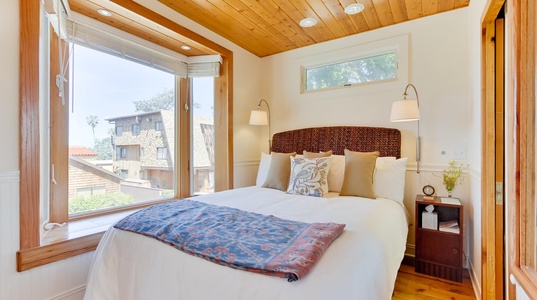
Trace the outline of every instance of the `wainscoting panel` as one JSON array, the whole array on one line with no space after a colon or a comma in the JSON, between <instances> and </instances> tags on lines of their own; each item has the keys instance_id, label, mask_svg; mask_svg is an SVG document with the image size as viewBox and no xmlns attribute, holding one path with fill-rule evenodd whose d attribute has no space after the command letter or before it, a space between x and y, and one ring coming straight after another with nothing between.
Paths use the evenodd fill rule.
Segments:
<instances>
[{"instance_id":1,"label":"wainscoting panel","mask_svg":"<svg viewBox=\"0 0 537 300\"><path fill-rule=\"evenodd\" d=\"M19 249L19 171L15 172L0 172L0 299L13 300L41 300L45 299L54 300L77 300L83 298L86 282L94 252L87 253L20 273L16 271L16 253ZM235 163L234 177L235 187L243 187L255 185L259 160Z\"/></svg>"},{"instance_id":2,"label":"wainscoting panel","mask_svg":"<svg viewBox=\"0 0 537 300\"><path fill-rule=\"evenodd\" d=\"M234 170L234 188L238 188L243 187L252 186L256 184L257 173L259 165L259 161L246 161L240 162L235 163Z\"/></svg>"},{"instance_id":3,"label":"wainscoting panel","mask_svg":"<svg viewBox=\"0 0 537 300\"><path fill-rule=\"evenodd\" d=\"M82 299L83 292L93 255L92 252L81 255L55 263L43 266L20 273L16 271L16 253L19 248L19 172L0 172L0 299L13 300L23 299L28 300L58 299L73 300Z\"/></svg>"}]
</instances>

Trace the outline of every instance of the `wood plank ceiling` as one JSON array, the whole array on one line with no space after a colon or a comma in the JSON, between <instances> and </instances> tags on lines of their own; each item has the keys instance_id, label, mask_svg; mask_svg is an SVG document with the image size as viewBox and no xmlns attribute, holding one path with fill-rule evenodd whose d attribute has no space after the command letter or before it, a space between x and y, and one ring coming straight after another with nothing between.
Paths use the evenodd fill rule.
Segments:
<instances>
[{"instance_id":1,"label":"wood plank ceiling","mask_svg":"<svg viewBox=\"0 0 537 300\"><path fill-rule=\"evenodd\" d=\"M262 57L379 28L468 6L470 0L157 0L163 4L258 56ZM189 56L213 53L213 51L158 26L150 25L141 21L139 16L108 0L69 0L73 10L89 16ZM344 11L344 7L357 2L365 6L364 12L348 16ZM96 11L100 6L113 11L114 19L99 16ZM316 19L318 23L312 27L304 28L299 25L300 21L308 17ZM192 47L192 51L185 51L178 47L186 43Z\"/></svg>"},{"instance_id":2,"label":"wood plank ceiling","mask_svg":"<svg viewBox=\"0 0 537 300\"><path fill-rule=\"evenodd\" d=\"M469 5L469 0L290 0L158 0L174 10L224 37L258 56L262 57L314 44L363 32L463 7ZM344 11L345 6L357 2L362 3L365 7L363 12L353 15L347 15ZM299 21L307 17L315 18L318 22L316 26L306 28L299 27Z\"/></svg>"},{"instance_id":3,"label":"wood plank ceiling","mask_svg":"<svg viewBox=\"0 0 537 300\"><path fill-rule=\"evenodd\" d=\"M109 0L69 0L70 10L92 18L106 24L117 28L144 39L187 56L196 56L203 55L218 54L217 52L195 41L184 36L177 32L164 27L145 18ZM103 16L96 11L99 9L105 9L113 14L110 16ZM190 46L189 50L181 49L183 45Z\"/></svg>"}]
</instances>

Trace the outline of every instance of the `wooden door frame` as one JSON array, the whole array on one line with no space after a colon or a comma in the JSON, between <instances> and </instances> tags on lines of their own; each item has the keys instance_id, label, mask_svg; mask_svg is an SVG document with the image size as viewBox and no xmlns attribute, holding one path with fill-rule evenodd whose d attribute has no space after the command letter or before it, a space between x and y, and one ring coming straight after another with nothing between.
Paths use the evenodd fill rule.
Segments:
<instances>
[{"instance_id":1,"label":"wooden door frame","mask_svg":"<svg viewBox=\"0 0 537 300\"><path fill-rule=\"evenodd\" d=\"M486 6L482 20L482 99L481 103L482 135L481 193L482 201L481 221L482 233L481 239L482 243L482 270L481 291L482 299L503 299L503 293L498 295L497 290L498 285L503 285L503 282L497 282L498 277L503 279L503 274L498 274L499 264L503 264L503 257L497 257L496 252L498 246L497 242L503 246L503 242L497 241L496 222L496 196L495 192L496 184L495 172L496 160L496 127L495 123L496 111L496 80L495 29L495 21L506 0L489 0Z\"/></svg>"}]
</instances>

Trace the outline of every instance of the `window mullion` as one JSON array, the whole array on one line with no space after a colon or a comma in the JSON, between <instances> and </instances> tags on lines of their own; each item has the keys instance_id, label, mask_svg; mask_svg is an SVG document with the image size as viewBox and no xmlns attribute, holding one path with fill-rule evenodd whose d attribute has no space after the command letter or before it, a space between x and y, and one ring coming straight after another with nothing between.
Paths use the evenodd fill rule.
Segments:
<instances>
[{"instance_id":1,"label":"window mullion","mask_svg":"<svg viewBox=\"0 0 537 300\"><path fill-rule=\"evenodd\" d=\"M190 106L191 96L190 87L191 79L177 77L176 90L176 100L178 104L176 107L176 123L179 134L176 134L176 143L178 151L175 152L178 170L176 173L176 187L178 187L176 191L176 196L181 197L191 197L190 184L190 148Z\"/></svg>"},{"instance_id":2,"label":"window mullion","mask_svg":"<svg viewBox=\"0 0 537 300\"><path fill-rule=\"evenodd\" d=\"M50 111L50 157L51 171L53 166L54 174L49 174L55 178L50 178L50 211L49 222L58 223L68 222L68 152L69 94L69 84L64 84L63 99L59 95L59 88L57 87L55 79L57 75L61 73L60 66L60 50L58 46L58 36L54 34L50 34L50 95L49 99ZM62 48L68 51L69 47L65 47L65 41L62 41ZM64 78L70 78L67 72ZM64 54L65 58L68 55Z\"/></svg>"}]
</instances>

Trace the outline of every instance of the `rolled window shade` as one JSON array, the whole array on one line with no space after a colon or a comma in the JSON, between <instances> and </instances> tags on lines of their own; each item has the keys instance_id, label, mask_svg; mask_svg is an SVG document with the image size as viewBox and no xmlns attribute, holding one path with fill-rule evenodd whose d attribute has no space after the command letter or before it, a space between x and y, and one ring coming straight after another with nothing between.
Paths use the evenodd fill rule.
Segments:
<instances>
[{"instance_id":1,"label":"rolled window shade","mask_svg":"<svg viewBox=\"0 0 537 300\"><path fill-rule=\"evenodd\" d=\"M67 21L66 34L71 42L105 53L170 73L182 77L187 77L187 65L185 62L188 58L183 55L136 37L121 31L121 36L113 34L118 29L111 28L106 32L96 29L71 21ZM111 27L102 23L98 27Z\"/></svg>"},{"instance_id":2,"label":"rolled window shade","mask_svg":"<svg viewBox=\"0 0 537 300\"><path fill-rule=\"evenodd\" d=\"M67 14L61 14L61 32L60 37L76 44L151 67L166 72L182 77L218 77L220 73L220 65L223 58L219 55L206 55L189 57L125 32L118 29L85 16L71 11L67 20ZM49 14L49 21L53 24L59 24L56 15Z\"/></svg>"},{"instance_id":3,"label":"rolled window shade","mask_svg":"<svg viewBox=\"0 0 537 300\"><path fill-rule=\"evenodd\" d=\"M220 62L189 62L188 65L188 77L219 77L220 73Z\"/></svg>"}]
</instances>

